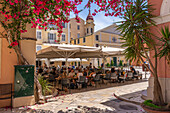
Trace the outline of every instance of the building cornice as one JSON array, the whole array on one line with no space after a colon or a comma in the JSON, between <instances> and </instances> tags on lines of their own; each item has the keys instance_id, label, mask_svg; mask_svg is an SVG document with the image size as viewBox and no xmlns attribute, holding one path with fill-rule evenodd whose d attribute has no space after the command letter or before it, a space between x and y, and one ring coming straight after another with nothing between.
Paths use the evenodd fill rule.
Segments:
<instances>
[{"instance_id":1,"label":"building cornice","mask_svg":"<svg viewBox=\"0 0 170 113\"><path fill-rule=\"evenodd\" d=\"M37 39L35 38L23 37L22 36L21 40L30 40L37 41Z\"/></svg>"},{"instance_id":2,"label":"building cornice","mask_svg":"<svg viewBox=\"0 0 170 113\"><path fill-rule=\"evenodd\" d=\"M170 22L170 14L166 14L168 15L164 15L153 18L153 19L156 23L156 25L163 24L169 22Z\"/></svg>"}]
</instances>

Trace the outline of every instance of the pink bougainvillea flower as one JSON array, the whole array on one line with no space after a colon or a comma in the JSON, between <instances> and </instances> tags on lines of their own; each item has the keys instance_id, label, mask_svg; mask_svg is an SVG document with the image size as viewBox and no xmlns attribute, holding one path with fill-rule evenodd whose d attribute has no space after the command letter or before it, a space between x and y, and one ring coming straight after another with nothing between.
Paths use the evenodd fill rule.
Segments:
<instances>
[{"instance_id":1,"label":"pink bougainvillea flower","mask_svg":"<svg viewBox=\"0 0 170 113\"><path fill-rule=\"evenodd\" d=\"M15 41L11 43L10 46L13 47L17 46L19 44L17 43L19 42Z\"/></svg>"},{"instance_id":2,"label":"pink bougainvillea flower","mask_svg":"<svg viewBox=\"0 0 170 113\"><path fill-rule=\"evenodd\" d=\"M92 13L93 16L97 15L95 14L97 13Z\"/></svg>"}]
</instances>

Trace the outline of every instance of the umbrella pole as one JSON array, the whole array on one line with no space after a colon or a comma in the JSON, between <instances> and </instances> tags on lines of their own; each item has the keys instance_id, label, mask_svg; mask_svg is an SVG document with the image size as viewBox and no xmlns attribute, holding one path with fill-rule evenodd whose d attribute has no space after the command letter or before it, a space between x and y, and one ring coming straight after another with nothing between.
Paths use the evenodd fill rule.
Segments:
<instances>
[{"instance_id":1,"label":"umbrella pole","mask_svg":"<svg viewBox=\"0 0 170 113\"><path fill-rule=\"evenodd\" d=\"M80 68L82 65L82 58L80 58Z\"/></svg>"},{"instance_id":2,"label":"umbrella pole","mask_svg":"<svg viewBox=\"0 0 170 113\"><path fill-rule=\"evenodd\" d=\"M104 72L103 73L105 74L105 57L103 57L103 70Z\"/></svg>"},{"instance_id":3,"label":"umbrella pole","mask_svg":"<svg viewBox=\"0 0 170 113\"><path fill-rule=\"evenodd\" d=\"M68 77L68 57L66 57L66 73ZM71 93L70 84L70 78L69 80L69 89L68 87L69 91L69 95Z\"/></svg>"},{"instance_id":4,"label":"umbrella pole","mask_svg":"<svg viewBox=\"0 0 170 113\"><path fill-rule=\"evenodd\" d=\"M66 57L66 73L68 76L68 57Z\"/></svg>"}]
</instances>

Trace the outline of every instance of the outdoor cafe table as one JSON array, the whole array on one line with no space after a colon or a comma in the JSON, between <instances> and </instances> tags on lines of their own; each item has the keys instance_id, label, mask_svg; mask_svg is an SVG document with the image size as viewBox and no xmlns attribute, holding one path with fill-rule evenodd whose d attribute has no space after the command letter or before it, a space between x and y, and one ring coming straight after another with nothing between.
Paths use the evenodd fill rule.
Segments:
<instances>
[{"instance_id":1,"label":"outdoor cafe table","mask_svg":"<svg viewBox=\"0 0 170 113\"><path fill-rule=\"evenodd\" d=\"M106 74L98 74L101 76L106 76Z\"/></svg>"},{"instance_id":2,"label":"outdoor cafe table","mask_svg":"<svg viewBox=\"0 0 170 113\"><path fill-rule=\"evenodd\" d=\"M106 74L99 74L101 79L102 79L102 83L104 83L104 79L103 81L104 76L106 76Z\"/></svg>"}]
</instances>

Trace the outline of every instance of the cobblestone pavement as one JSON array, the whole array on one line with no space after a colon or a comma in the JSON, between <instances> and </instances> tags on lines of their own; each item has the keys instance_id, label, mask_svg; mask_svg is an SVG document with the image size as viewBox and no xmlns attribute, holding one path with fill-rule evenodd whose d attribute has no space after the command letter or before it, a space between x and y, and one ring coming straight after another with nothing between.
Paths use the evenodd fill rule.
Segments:
<instances>
[{"instance_id":1,"label":"cobblestone pavement","mask_svg":"<svg viewBox=\"0 0 170 113\"><path fill-rule=\"evenodd\" d=\"M15 108L12 112L17 113L64 113L145 113L145 111L138 105L133 104L118 100L113 95L114 93L119 96L130 100L141 102L144 102L141 98L141 92L146 89L148 85L148 81L144 81L142 82L125 85L117 86L98 90L90 91L79 93L64 95L50 99L49 98L48 103L43 104L39 104L32 106L28 106L19 108ZM0 109L0 113L10 113L10 109Z\"/></svg>"}]
</instances>

